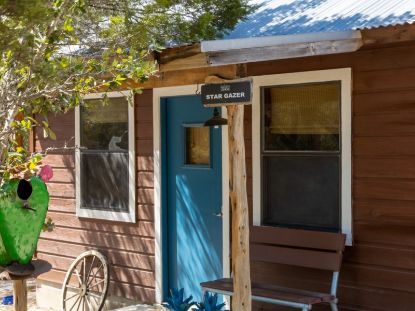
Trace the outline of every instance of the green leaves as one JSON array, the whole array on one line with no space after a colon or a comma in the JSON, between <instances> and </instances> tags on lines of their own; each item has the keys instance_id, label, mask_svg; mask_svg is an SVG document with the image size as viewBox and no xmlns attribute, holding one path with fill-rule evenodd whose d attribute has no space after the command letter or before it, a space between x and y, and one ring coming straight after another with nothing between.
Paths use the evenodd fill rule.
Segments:
<instances>
[{"instance_id":1,"label":"green leaves","mask_svg":"<svg viewBox=\"0 0 415 311\"><path fill-rule=\"evenodd\" d=\"M49 126L49 123L46 121L42 121L43 129L43 134L45 138L49 138L48 137L53 140L56 140L56 135L53 131Z\"/></svg>"},{"instance_id":2,"label":"green leaves","mask_svg":"<svg viewBox=\"0 0 415 311\"><path fill-rule=\"evenodd\" d=\"M53 7L55 10L59 10L63 3L63 0L56 0L54 1L53 2Z\"/></svg>"},{"instance_id":3,"label":"green leaves","mask_svg":"<svg viewBox=\"0 0 415 311\"><path fill-rule=\"evenodd\" d=\"M35 171L38 164L26 151L29 132L36 126L42 128L44 136L52 140L58 139L47 121L37 122L29 117L35 114L62 113L80 104L84 94L110 91L139 85L156 73L157 67L151 53L162 50L164 46L203 39L213 39L232 27L251 10L247 0L194 0L190 1L178 0L121 0L117 1L107 0L35 0L25 1L3 0L1 7L0 31L0 103L0 181L22 173L27 175ZM14 118L16 110L24 116L20 121ZM24 146L20 146L16 141L17 136L23 137ZM134 91L139 93L139 87Z\"/></svg>"},{"instance_id":4,"label":"green leaves","mask_svg":"<svg viewBox=\"0 0 415 311\"><path fill-rule=\"evenodd\" d=\"M6 182L14 178L18 178L34 176L38 170L41 164L43 157L40 153L36 153L32 154L27 151L24 147L18 146L13 146L7 153L7 159L6 161L0 170L0 176L2 176L2 182Z\"/></svg>"},{"instance_id":5,"label":"green leaves","mask_svg":"<svg viewBox=\"0 0 415 311\"><path fill-rule=\"evenodd\" d=\"M69 33L74 31L74 28L72 24L73 24L73 19L71 18L67 18L64 23L63 25L63 29L64 31Z\"/></svg>"},{"instance_id":6,"label":"green leaves","mask_svg":"<svg viewBox=\"0 0 415 311\"><path fill-rule=\"evenodd\" d=\"M125 21L124 17L119 15L115 16L110 16L109 19L111 23L111 24L116 25L120 25L124 23Z\"/></svg>"},{"instance_id":7,"label":"green leaves","mask_svg":"<svg viewBox=\"0 0 415 311\"><path fill-rule=\"evenodd\" d=\"M47 220L43 225L42 230L44 232L51 232L53 231L55 227L55 223L53 221L49 216Z\"/></svg>"}]
</instances>

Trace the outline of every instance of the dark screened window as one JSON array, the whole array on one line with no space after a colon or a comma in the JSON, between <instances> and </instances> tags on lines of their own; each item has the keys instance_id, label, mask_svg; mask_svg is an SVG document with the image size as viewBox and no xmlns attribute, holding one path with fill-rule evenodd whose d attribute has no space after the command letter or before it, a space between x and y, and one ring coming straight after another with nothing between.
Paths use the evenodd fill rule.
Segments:
<instances>
[{"instance_id":1,"label":"dark screened window","mask_svg":"<svg viewBox=\"0 0 415 311\"><path fill-rule=\"evenodd\" d=\"M129 208L129 180L128 125L128 104L126 98L110 98L108 103L103 104L101 100L86 100L85 105L81 107L80 120L81 145L80 154L81 204L81 208L108 211L128 212Z\"/></svg>"},{"instance_id":2,"label":"dark screened window","mask_svg":"<svg viewBox=\"0 0 415 311\"><path fill-rule=\"evenodd\" d=\"M341 226L340 183L341 174L340 167L341 159L340 132L340 82L331 82L265 87L262 91L262 149L261 154L262 176L262 223L268 225L328 231L339 231Z\"/></svg>"}]
</instances>

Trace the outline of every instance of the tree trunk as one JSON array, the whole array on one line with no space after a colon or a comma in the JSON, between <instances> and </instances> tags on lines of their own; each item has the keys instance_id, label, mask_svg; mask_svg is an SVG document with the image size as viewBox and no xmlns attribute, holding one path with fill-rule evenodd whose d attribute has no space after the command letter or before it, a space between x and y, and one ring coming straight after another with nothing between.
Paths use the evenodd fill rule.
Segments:
<instances>
[{"instance_id":1,"label":"tree trunk","mask_svg":"<svg viewBox=\"0 0 415 311\"><path fill-rule=\"evenodd\" d=\"M9 146L9 140L11 133L11 124L15 117L18 111L18 105L16 104L8 108L6 120L5 118L4 122L2 130L1 128L0 137L0 163L4 162L5 160L5 156L7 149Z\"/></svg>"},{"instance_id":2,"label":"tree trunk","mask_svg":"<svg viewBox=\"0 0 415 311\"><path fill-rule=\"evenodd\" d=\"M232 267L234 291L232 302L232 310L243 311L251 311L251 290L250 267L249 242L249 217L247 196L246 181L245 147L244 140L244 105L232 105L227 107L228 115L229 155L230 197L231 201L232 223Z\"/></svg>"}]
</instances>

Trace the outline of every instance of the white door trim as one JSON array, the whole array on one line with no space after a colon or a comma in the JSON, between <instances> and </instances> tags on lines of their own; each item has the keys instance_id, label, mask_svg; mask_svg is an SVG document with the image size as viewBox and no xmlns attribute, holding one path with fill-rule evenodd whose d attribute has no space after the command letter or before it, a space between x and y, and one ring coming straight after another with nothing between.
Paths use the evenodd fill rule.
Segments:
<instances>
[{"instance_id":1,"label":"white door trim","mask_svg":"<svg viewBox=\"0 0 415 311\"><path fill-rule=\"evenodd\" d=\"M188 95L195 95L197 90L199 90L200 85L186 85L186 86L155 88L153 90L153 119L154 171L154 206L155 228L155 254L156 302L161 304L163 297L163 266L162 262L163 254L163 249L162 240L163 232L161 214L161 204L162 200L161 196L162 192L161 185L161 132L160 128L161 124L160 115L161 99L164 97L170 97ZM223 201L222 205L223 221L223 277L230 277L230 261L229 206L229 182L228 147L228 133L227 126L222 126L222 189ZM222 108L222 112L226 115L226 108Z\"/></svg>"}]
</instances>

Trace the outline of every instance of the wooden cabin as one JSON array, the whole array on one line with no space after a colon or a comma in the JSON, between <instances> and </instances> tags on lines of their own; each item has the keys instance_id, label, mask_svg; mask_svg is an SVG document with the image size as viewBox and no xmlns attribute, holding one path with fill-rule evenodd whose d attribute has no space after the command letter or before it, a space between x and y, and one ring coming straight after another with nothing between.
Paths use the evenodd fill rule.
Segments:
<instances>
[{"instance_id":1,"label":"wooden cabin","mask_svg":"<svg viewBox=\"0 0 415 311\"><path fill-rule=\"evenodd\" d=\"M50 125L57 133L57 141L45 140L39 131L33 137L33 146L38 150L51 146L79 146L77 150L50 153L44 161L54 167L55 176L48 184L51 196L49 215L57 225L54 231L43 233L38 245L37 256L50 262L54 269L38 279L38 302L40 306L56 306L64 274L74 258L85 250L98 249L106 255L111 264L110 302L152 304L164 301L170 287L181 284L189 294L198 290L197 277L229 276L230 257L227 127L209 128L202 125L212 114L212 108L203 108L199 93L208 76L217 76L225 79L252 78L253 104L246 105L244 129L246 150L247 184L251 223L257 225L296 227L310 230L341 231L348 235L338 291L340 310L413 310L415 296L415 25L401 25L332 33L281 37L253 40L248 39L220 40L167 49L157 56L161 73L144 84L143 94L135 96L134 106L129 108L122 92L111 94L111 104L104 109L76 110L50 117ZM330 284L315 271L268 264L251 266L252 279L314 289L326 288ZM254 303L254 310L284 310L271 305ZM294 114L301 117L299 122L289 117ZM86 100L94 101L98 95L90 95Z\"/></svg>"}]
</instances>

